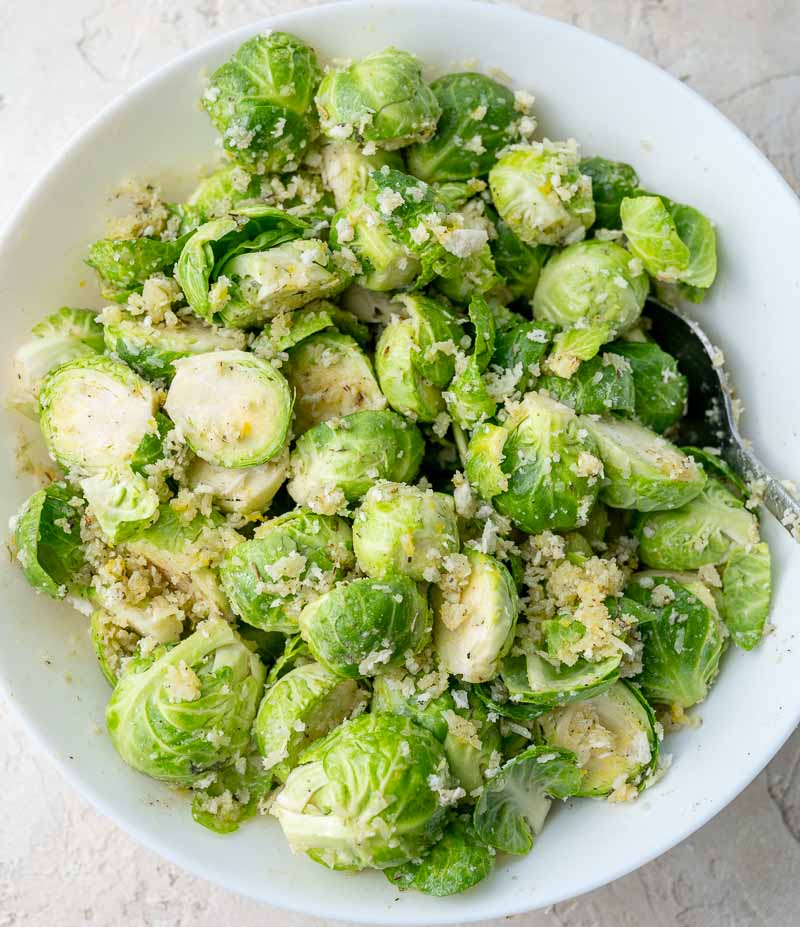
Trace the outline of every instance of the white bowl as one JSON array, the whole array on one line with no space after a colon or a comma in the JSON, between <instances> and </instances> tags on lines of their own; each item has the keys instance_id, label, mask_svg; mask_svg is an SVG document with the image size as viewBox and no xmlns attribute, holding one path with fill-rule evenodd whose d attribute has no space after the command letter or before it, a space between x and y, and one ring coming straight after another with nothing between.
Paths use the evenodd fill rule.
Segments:
<instances>
[{"instance_id":1,"label":"white bowl","mask_svg":"<svg viewBox=\"0 0 800 927\"><path fill-rule=\"evenodd\" d=\"M414 51L425 61L451 70L470 57L505 70L518 86L536 93L539 122L550 137L576 136L587 151L634 163L647 187L692 204L716 220L721 250L720 276L709 301L695 311L727 356L747 408L745 428L768 466L787 478L800 458L796 382L800 287L800 208L792 192L759 151L717 111L676 80L631 53L566 25L506 8L453 0L374 3L360 0L290 14L228 34L164 67L108 108L70 144L26 198L0 244L0 299L8 354L34 323L59 305L100 305L93 281L82 261L87 244L103 234L109 194L125 177L156 178L172 193L183 194L212 150L213 131L197 104L203 70L217 67L251 34L268 26L296 32L327 56L359 56L391 44ZM376 923L433 924L498 917L554 903L614 880L653 858L693 832L734 798L768 762L800 719L800 654L793 652L800 597L800 550L769 517L763 526L775 558L774 633L751 655L731 649L710 698L699 710L704 726L669 738L663 747L675 760L665 779L633 805L617 806L583 800L556 809L529 857L504 860L489 879L463 896L444 899L399 893L378 873L339 875L290 853L275 821L261 818L231 836L217 837L192 822L187 798L126 768L105 736L98 732L109 691L95 664L83 616L32 592L19 570L4 562L0 575L4 611L0 634L0 673L10 702L67 776L93 803L146 845L199 875L258 900L316 915ZM32 489L31 479L17 475L13 440L21 419L9 416L2 433L9 447L0 457L0 489L4 514L9 517Z\"/></svg>"}]
</instances>

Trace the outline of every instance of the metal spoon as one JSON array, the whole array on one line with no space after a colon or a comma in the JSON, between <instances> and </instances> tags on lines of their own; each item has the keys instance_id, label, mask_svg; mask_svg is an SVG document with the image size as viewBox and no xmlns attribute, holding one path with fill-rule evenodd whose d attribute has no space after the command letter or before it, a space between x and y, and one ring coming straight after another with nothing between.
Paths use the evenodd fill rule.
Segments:
<instances>
[{"instance_id":1,"label":"metal spoon","mask_svg":"<svg viewBox=\"0 0 800 927\"><path fill-rule=\"evenodd\" d=\"M796 541L800 541L800 504L780 481L773 477L753 453L738 429L733 396L727 372L720 360L720 354L699 325L676 309L652 300L647 303L645 313L652 321L652 335L661 347L675 357L681 370L688 377L689 389L687 413L678 426L677 443L703 448L710 447L718 449L721 457L746 484L759 487L765 506L792 535Z\"/></svg>"}]
</instances>

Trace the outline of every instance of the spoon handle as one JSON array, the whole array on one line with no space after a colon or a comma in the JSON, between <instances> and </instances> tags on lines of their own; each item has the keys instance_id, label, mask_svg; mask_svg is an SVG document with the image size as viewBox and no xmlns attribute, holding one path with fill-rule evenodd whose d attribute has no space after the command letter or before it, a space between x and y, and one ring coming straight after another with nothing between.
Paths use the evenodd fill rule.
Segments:
<instances>
[{"instance_id":1,"label":"spoon handle","mask_svg":"<svg viewBox=\"0 0 800 927\"><path fill-rule=\"evenodd\" d=\"M800 544L800 503L779 480L770 474L758 458L746 447L737 440L726 442L721 455L737 474L751 487L755 494L763 498L763 503L768 510L792 536Z\"/></svg>"}]
</instances>

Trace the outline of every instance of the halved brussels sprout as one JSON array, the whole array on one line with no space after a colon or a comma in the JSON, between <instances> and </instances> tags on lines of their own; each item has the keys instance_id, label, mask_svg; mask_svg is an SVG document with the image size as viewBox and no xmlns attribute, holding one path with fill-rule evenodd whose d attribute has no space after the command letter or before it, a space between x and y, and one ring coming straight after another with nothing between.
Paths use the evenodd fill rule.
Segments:
<instances>
[{"instance_id":1,"label":"halved brussels sprout","mask_svg":"<svg viewBox=\"0 0 800 927\"><path fill-rule=\"evenodd\" d=\"M217 834L228 834L236 831L241 823L263 811L263 804L273 785L273 778L270 772L264 769L261 756L253 750L252 744L243 755L238 757L230 764L210 774L193 787L192 816L195 822ZM207 783L208 778L213 778L213 782Z\"/></svg>"},{"instance_id":2,"label":"halved brussels sprout","mask_svg":"<svg viewBox=\"0 0 800 927\"><path fill-rule=\"evenodd\" d=\"M187 443L198 456L216 466L232 468L251 467L265 462L278 455L286 444L292 413L292 393L284 377L269 363L248 352L232 350L187 357L175 362L176 374L169 388L165 408Z\"/></svg>"},{"instance_id":3,"label":"halved brussels sprout","mask_svg":"<svg viewBox=\"0 0 800 927\"><path fill-rule=\"evenodd\" d=\"M551 253L551 247L544 245L530 245L525 243L511 228L507 223L493 212L489 211L489 215L495 225L495 235L490 237L490 246L497 271L504 281L499 291L506 290L511 299L531 299L538 283L542 267Z\"/></svg>"},{"instance_id":4,"label":"halved brussels sprout","mask_svg":"<svg viewBox=\"0 0 800 927\"><path fill-rule=\"evenodd\" d=\"M406 155L410 172L428 182L464 180L485 175L494 164L499 151L519 138L514 96L508 88L480 73L465 72L448 74L432 82L431 88L441 108L441 113L435 133L428 141L412 146Z\"/></svg>"},{"instance_id":5,"label":"halved brussels sprout","mask_svg":"<svg viewBox=\"0 0 800 927\"><path fill-rule=\"evenodd\" d=\"M239 165L228 163L200 181L188 198L185 204L176 207L182 219L182 230L186 231L196 228L213 219L223 217L234 211L239 204L261 199L263 178L259 175L250 173Z\"/></svg>"},{"instance_id":6,"label":"halved brussels sprout","mask_svg":"<svg viewBox=\"0 0 800 927\"><path fill-rule=\"evenodd\" d=\"M114 688L126 663L136 654L141 637L135 630L120 625L113 614L98 608L92 614L90 622L90 634L100 669L105 679Z\"/></svg>"},{"instance_id":7,"label":"halved brussels sprout","mask_svg":"<svg viewBox=\"0 0 800 927\"><path fill-rule=\"evenodd\" d=\"M89 473L130 462L143 439L157 431L155 416L159 399L152 387L124 364L107 356L93 355L75 359L55 369L44 378L39 395L40 423L44 438L52 457L66 469L75 469Z\"/></svg>"},{"instance_id":8,"label":"halved brussels sprout","mask_svg":"<svg viewBox=\"0 0 800 927\"><path fill-rule=\"evenodd\" d=\"M455 371L454 355L463 333L454 316L445 304L425 296L410 295L401 299L406 318L394 318L381 334L375 349L375 366L381 389L393 409L422 421L432 422L446 407L440 391L451 381Z\"/></svg>"},{"instance_id":9,"label":"halved brussels sprout","mask_svg":"<svg viewBox=\"0 0 800 927\"><path fill-rule=\"evenodd\" d=\"M464 429L473 429L478 423L494 416L497 408L497 401L489 389L483 375L494 352L495 340L495 326L491 310L484 298L477 294L471 299L468 310L473 329L472 352L465 360L461 355L455 375L444 395L449 413L454 423Z\"/></svg>"},{"instance_id":10,"label":"halved brussels sprout","mask_svg":"<svg viewBox=\"0 0 800 927\"><path fill-rule=\"evenodd\" d=\"M608 346L609 351L626 359L630 366L635 389L635 414L641 423L657 432L662 433L681 418L688 398L688 380L679 370L676 360L652 342L615 341Z\"/></svg>"},{"instance_id":11,"label":"halved brussels sprout","mask_svg":"<svg viewBox=\"0 0 800 927\"><path fill-rule=\"evenodd\" d=\"M465 891L478 883L488 876L494 866L494 852L479 839L473 826L465 816L457 816L448 825L441 838L429 853L420 859L412 860L403 865L383 870L391 884L403 890L414 889L422 893L436 897L445 897Z\"/></svg>"},{"instance_id":12,"label":"halved brussels sprout","mask_svg":"<svg viewBox=\"0 0 800 927\"><path fill-rule=\"evenodd\" d=\"M595 440L603 465L605 480L600 497L608 506L645 512L679 508L692 500L702 491L706 483L705 473L691 457L687 456L663 438L637 422L609 417L586 416L580 419L580 424Z\"/></svg>"},{"instance_id":13,"label":"halved brussels sprout","mask_svg":"<svg viewBox=\"0 0 800 927\"><path fill-rule=\"evenodd\" d=\"M102 471L80 481L80 485L87 502L89 511L110 543L116 544L152 523L159 513L159 496L149 485L144 477L129 468L119 467Z\"/></svg>"},{"instance_id":14,"label":"halved brussels sprout","mask_svg":"<svg viewBox=\"0 0 800 927\"><path fill-rule=\"evenodd\" d=\"M318 239L295 239L262 251L250 251L235 256L222 265L220 275L229 281L229 300L220 306L218 314L225 325L236 328L253 327L285 311L301 307L317 299L335 296L347 286L355 269L354 263L343 260L339 253L332 253L326 243Z\"/></svg>"},{"instance_id":15,"label":"halved brussels sprout","mask_svg":"<svg viewBox=\"0 0 800 927\"><path fill-rule=\"evenodd\" d=\"M222 512L243 514L262 513L268 509L273 498L288 476L289 452L287 447L282 453L261 465L235 469L215 466L199 458L195 458L187 468L186 478L189 488L196 492L211 494L215 504Z\"/></svg>"},{"instance_id":16,"label":"halved brussels sprout","mask_svg":"<svg viewBox=\"0 0 800 927\"><path fill-rule=\"evenodd\" d=\"M526 392L539 375L541 362L550 344L556 328L551 323L526 321L518 317L519 321L505 327L496 332L494 353L491 362L491 366L513 371L519 372L516 388L521 392Z\"/></svg>"},{"instance_id":17,"label":"halved brussels sprout","mask_svg":"<svg viewBox=\"0 0 800 927\"><path fill-rule=\"evenodd\" d=\"M265 671L258 657L247 648L225 620L209 618L188 637L171 648L160 646L147 656L135 657L128 662L117 683L106 710L106 724L113 744L126 763L146 775L178 785L189 785L203 778L203 774L238 755L247 744L263 687Z\"/></svg>"},{"instance_id":18,"label":"halved brussels sprout","mask_svg":"<svg viewBox=\"0 0 800 927\"><path fill-rule=\"evenodd\" d=\"M282 369L295 394L293 432L297 435L322 422L343 417L362 410L380 410L385 408L386 400L380 390L368 358L353 338L335 331L326 331L308 337L289 351L289 361Z\"/></svg>"},{"instance_id":19,"label":"halved brussels sprout","mask_svg":"<svg viewBox=\"0 0 800 927\"><path fill-rule=\"evenodd\" d=\"M253 731L265 769L270 770L281 782L285 781L303 751L314 741L326 735L343 721L364 698L355 680L341 678L317 663L310 663L291 670L266 691L255 720Z\"/></svg>"},{"instance_id":20,"label":"halved brussels sprout","mask_svg":"<svg viewBox=\"0 0 800 927\"><path fill-rule=\"evenodd\" d=\"M279 821L292 851L305 853L315 861L333 869L389 868L419 857L440 838L448 813L439 793L450 785L442 747L432 734L403 717L381 714L367 714L341 725L322 740L312 745L301 757L301 764L292 771L270 810Z\"/></svg>"},{"instance_id":21,"label":"halved brussels sprout","mask_svg":"<svg viewBox=\"0 0 800 927\"><path fill-rule=\"evenodd\" d=\"M568 750L575 754L584 775L577 795L592 797L604 796L617 791L622 792L626 786L643 787L649 774L655 770L658 759L658 739L654 728L655 716L641 693L629 683L620 680L601 694L554 710L542 716L539 722L548 745Z\"/></svg>"},{"instance_id":22,"label":"halved brussels sprout","mask_svg":"<svg viewBox=\"0 0 800 927\"><path fill-rule=\"evenodd\" d=\"M246 41L225 64L215 71L201 102L221 135L224 149L234 160L259 173L295 170L317 130L313 101L320 74L314 50L294 36L283 32L271 32L257 35Z\"/></svg>"},{"instance_id":23,"label":"halved brussels sprout","mask_svg":"<svg viewBox=\"0 0 800 927\"><path fill-rule=\"evenodd\" d=\"M359 265L355 279L356 284L370 291L385 292L411 287L420 275L422 268L420 261L406 245L397 239L379 213L360 197L334 216L331 221L330 246L336 252L348 253L343 249L348 249L357 258Z\"/></svg>"},{"instance_id":24,"label":"halved brussels sprout","mask_svg":"<svg viewBox=\"0 0 800 927\"><path fill-rule=\"evenodd\" d=\"M235 613L248 624L267 630L297 634L297 617L304 606L322 593L327 591L355 565L350 525L343 519L297 509L266 522L257 528L252 539L243 542L227 552L220 564L220 580Z\"/></svg>"},{"instance_id":25,"label":"halved brussels sprout","mask_svg":"<svg viewBox=\"0 0 800 927\"><path fill-rule=\"evenodd\" d=\"M379 674L388 666L400 664L408 653L416 654L430 641L431 621L426 599L412 580L402 575L377 580L369 578L354 580L336 587L305 606L298 618L301 633L316 659L334 673L349 678L362 678Z\"/></svg>"},{"instance_id":26,"label":"halved brussels sprout","mask_svg":"<svg viewBox=\"0 0 800 927\"><path fill-rule=\"evenodd\" d=\"M34 418L38 415L37 401L43 378L52 370L74 359L103 352L103 328L96 320L97 313L93 310L64 307L46 318L31 329L31 338L22 344L14 353L13 363L15 382L12 401L16 407L26 415Z\"/></svg>"},{"instance_id":27,"label":"halved brussels sprout","mask_svg":"<svg viewBox=\"0 0 800 927\"><path fill-rule=\"evenodd\" d=\"M131 294L140 290L149 277L160 272L170 273L180 256L188 237L184 236L173 240L165 241L159 238L105 239L94 242L90 247L86 263L95 270L100 278L100 289L102 297L123 303Z\"/></svg>"},{"instance_id":28,"label":"halved brussels sprout","mask_svg":"<svg viewBox=\"0 0 800 927\"><path fill-rule=\"evenodd\" d=\"M658 280L668 283L678 282L703 289L710 287L717 275L716 236L713 224L700 212L689 206L673 202L665 197L653 196L639 196L623 199L620 209L623 230L628 240L628 246L633 254L640 259L648 273Z\"/></svg>"},{"instance_id":29,"label":"halved brussels sprout","mask_svg":"<svg viewBox=\"0 0 800 927\"><path fill-rule=\"evenodd\" d=\"M353 527L353 544L359 567L369 576L376 578L402 573L418 581L428 580L437 575L445 557L459 551L459 536L453 496L401 483L379 482L370 488L355 516Z\"/></svg>"},{"instance_id":30,"label":"halved brussels sprout","mask_svg":"<svg viewBox=\"0 0 800 927\"><path fill-rule=\"evenodd\" d=\"M14 540L15 554L29 583L38 591L56 598L63 598L73 585L85 562L80 526L84 505L81 498L64 483L53 483L31 495L21 508L14 525Z\"/></svg>"},{"instance_id":31,"label":"halved brussels sprout","mask_svg":"<svg viewBox=\"0 0 800 927\"><path fill-rule=\"evenodd\" d=\"M510 648L514 638L519 605L515 584L505 566L494 558L473 550L467 550L470 572L464 584L453 592L434 587L432 597L435 618L434 631L434 646L443 666L450 672L469 682L479 683L492 679L497 673L499 664Z\"/></svg>"},{"instance_id":32,"label":"halved brussels sprout","mask_svg":"<svg viewBox=\"0 0 800 927\"><path fill-rule=\"evenodd\" d=\"M569 378L552 375L541 377L537 382L537 389L548 393L555 399L572 408L579 414L600 414L615 411L632 414L635 407L635 394L634 380L629 366L624 359L615 354L605 353L580 364L576 372Z\"/></svg>"},{"instance_id":33,"label":"halved brussels sprout","mask_svg":"<svg viewBox=\"0 0 800 927\"><path fill-rule=\"evenodd\" d=\"M460 208L449 213L447 218L451 237L461 232L469 242L473 233L478 233L474 243L470 242L467 252L460 260L458 269L445 267L443 276L438 277L433 281L437 289L455 303L468 304L473 297L488 293L501 283L489 243L495 232L495 227L486 214L485 205L481 197L475 197Z\"/></svg>"},{"instance_id":34,"label":"halved brussels sprout","mask_svg":"<svg viewBox=\"0 0 800 927\"><path fill-rule=\"evenodd\" d=\"M524 655L507 657L502 666L500 675L507 690L510 704L527 708L529 717L556 707L589 698L606 690L619 678L620 654L595 662L579 659L571 666L562 663L558 668L537 653L528 650Z\"/></svg>"},{"instance_id":35,"label":"halved brussels sprout","mask_svg":"<svg viewBox=\"0 0 800 927\"><path fill-rule=\"evenodd\" d=\"M596 228L614 230L621 229L620 206L624 198L636 196L639 190L639 180L634 168L625 163L608 160L598 156L582 159L580 163L580 172L592 178L592 190L596 216Z\"/></svg>"},{"instance_id":36,"label":"halved brussels sprout","mask_svg":"<svg viewBox=\"0 0 800 927\"><path fill-rule=\"evenodd\" d=\"M578 150L574 142L544 142L517 147L500 157L489 173L489 182L493 201L500 216L520 239L527 244L568 244L581 240L595 220L591 178L580 171Z\"/></svg>"},{"instance_id":37,"label":"halved brussels sprout","mask_svg":"<svg viewBox=\"0 0 800 927\"><path fill-rule=\"evenodd\" d=\"M650 572L636 575L625 591L625 595L653 611L653 620L640 624L644 648L642 657L643 669L637 680L647 700L660 704L688 708L704 699L719 669L720 660L726 644L726 631L720 619L713 595L695 574Z\"/></svg>"},{"instance_id":38,"label":"halved brussels sprout","mask_svg":"<svg viewBox=\"0 0 800 927\"><path fill-rule=\"evenodd\" d=\"M322 148L322 175L324 183L333 193L337 209L341 210L351 206L359 200L365 192L371 172L387 164L391 169L403 170L403 159L400 153L377 149L372 155L365 154L362 146L353 141L329 141Z\"/></svg>"},{"instance_id":39,"label":"halved brussels sprout","mask_svg":"<svg viewBox=\"0 0 800 927\"><path fill-rule=\"evenodd\" d=\"M532 746L504 764L498 774L489 780L475 808L473 822L479 839L500 851L524 856L532 849L534 841L541 831L553 798L564 799L579 792L582 776L574 755L568 751L544 746Z\"/></svg>"},{"instance_id":40,"label":"halved brussels sprout","mask_svg":"<svg viewBox=\"0 0 800 927\"><path fill-rule=\"evenodd\" d=\"M643 563L652 568L679 571L694 570L704 565L725 563L737 547L749 547L759 542L758 520L719 480L709 479L700 494L679 509L652 512L640 516L636 523L636 535L639 541L639 556Z\"/></svg>"},{"instance_id":41,"label":"halved brussels sprout","mask_svg":"<svg viewBox=\"0 0 800 927\"><path fill-rule=\"evenodd\" d=\"M432 90L423 80L421 62L411 53L390 48L373 54L344 68L330 70L320 84L316 99L322 131L329 138L340 140L352 138L388 149L397 149L418 141L427 141L435 131L441 108Z\"/></svg>"},{"instance_id":42,"label":"halved brussels sprout","mask_svg":"<svg viewBox=\"0 0 800 927\"><path fill-rule=\"evenodd\" d=\"M287 487L290 495L298 505L306 505L315 511L331 514L344 509L347 503L357 501L380 479L408 483L417 475L424 451L424 441L417 427L393 412L383 410L356 412L340 420L321 423L303 434L297 441L290 460L290 481Z\"/></svg>"},{"instance_id":43,"label":"halved brussels sprout","mask_svg":"<svg viewBox=\"0 0 800 927\"><path fill-rule=\"evenodd\" d=\"M528 393L499 428L490 425L477 429L470 442L467 460L467 476L479 493L524 531L534 533L546 530L571 530L585 523L600 488L601 463L595 455L596 445L571 409L541 394Z\"/></svg>"},{"instance_id":44,"label":"halved brussels sprout","mask_svg":"<svg viewBox=\"0 0 800 927\"><path fill-rule=\"evenodd\" d=\"M143 557L168 577L178 587L184 589L205 605L209 613L231 615L214 566L225 546L236 542L238 535L230 529L225 528L220 515L208 518L198 514L190 520L183 519L168 502L160 506L158 518L153 524L138 531L124 541L125 549L136 556Z\"/></svg>"},{"instance_id":45,"label":"halved brussels sprout","mask_svg":"<svg viewBox=\"0 0 800 927\"><path fill-rule=\"evenodd\" d=\"M604 341L612 340L615 335L630 328L640 316L649 288L649 280L641 267L637 268L628 252L613 241L593 240L574 244L554 254L545 264L533 297L532 307L535 318L550 321L569 332L573 340L592 338L590 333L597 333L594 350L590 352L577 350L575 344L561 346L561 353L571 353L583 360L589 360Z\"/></svg>"},{"instance_id":46,"label":"halved brussels sprout","mask_svg":"<svg viewBox=\"0 0 800 927\"><path fill-rule=\"evenodd\" d=\"M743 650L751 650L759 643L764 633L765 624L769 613L771 594L771 565L770 552L766 543L762 542L746 547L731 550L722 578L722 604L723 618L734 643Z\"/></svg>"},{"instance_id":47,"label":"halved brussels sprout","mask_svg":"<svg viewBox=\"0 0 800 927\"><path fill-rule=\"evenodd\" d=\"M160 379L171 380L175 372L174 361L187 356L221 350L244 349L246 340L243 332L212 328L197 321L181 321L178 325L171 327L146 324L143 319L132 316L123 316L117 320L104 322L104 338L107 349L146 379Z\"/></svg>"}]
</instances>

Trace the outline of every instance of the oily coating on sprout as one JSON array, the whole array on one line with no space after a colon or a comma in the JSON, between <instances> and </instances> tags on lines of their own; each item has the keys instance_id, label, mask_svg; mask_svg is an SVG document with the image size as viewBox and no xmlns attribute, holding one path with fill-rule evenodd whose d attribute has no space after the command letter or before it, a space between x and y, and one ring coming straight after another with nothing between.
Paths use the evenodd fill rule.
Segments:
<instances>
[{"instance_id":1,"label":"oily coating on sprout","mask_svg":"<svg viewBox=\"0 0 800 927\"><path fill-rule=\"evenodd\" d=\"M111 688L105 724L120 759L142 774L191 792L194 821L221 835L269 813L293 850L333 870L381 869L392 887L441 896L467 890L488 876L499 855L530 853L555 799L590 797L629 802L664 774L659 740L709 695L730 643L750 651L766 634L772 582L770 554L746 490L711 450L677 446L688 395L687 371L651 336L647 297L701 301L717 275L713 222L693 207L647 189L633 166L582 150L575 139L538 139L534 94L473 70L427 76L426 61L393 47L350 61L324 61L301 37L271 31L251 37L209 76L200 104L219 134L220 161L181 203L150 186L128 188L134 210L87 250L105 308L62 307L39 322L15 353L13 406L38 423L53 465L12 522L14 555L33 590L76 606L86 618L100 673Z\"/></svg>"}]
</instances>

